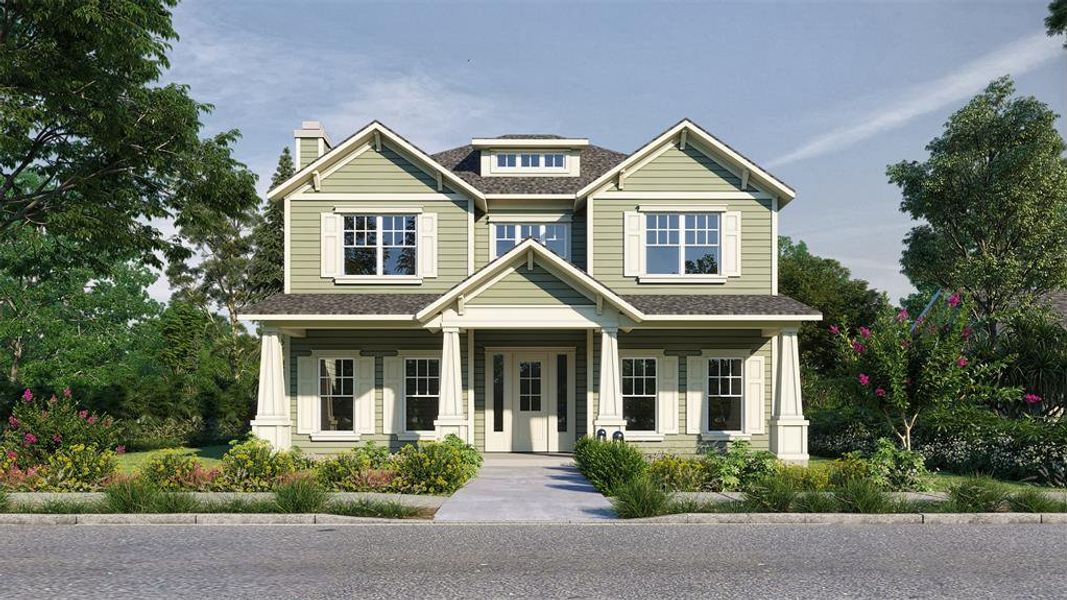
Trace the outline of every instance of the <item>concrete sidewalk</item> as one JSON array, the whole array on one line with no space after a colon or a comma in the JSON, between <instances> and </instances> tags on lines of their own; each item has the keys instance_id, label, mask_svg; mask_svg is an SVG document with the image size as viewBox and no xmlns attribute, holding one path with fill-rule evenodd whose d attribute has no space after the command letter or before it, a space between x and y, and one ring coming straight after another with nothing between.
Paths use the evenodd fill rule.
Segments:
<instances>
[{"instance_id":1,"label":"concrete sidewalk","mask_svg":"<svg viewBox=\"0 0 1067 600\"><path fill-rule=\"evenodd\" d=\"M482 468L477 477L444 502L434 517L435 521L491 522L514 521L549 521L560 522L595 521L616 518L608 500L598 492L578 472L570 455L487 454Z\"/></svg>"}]
</instances>

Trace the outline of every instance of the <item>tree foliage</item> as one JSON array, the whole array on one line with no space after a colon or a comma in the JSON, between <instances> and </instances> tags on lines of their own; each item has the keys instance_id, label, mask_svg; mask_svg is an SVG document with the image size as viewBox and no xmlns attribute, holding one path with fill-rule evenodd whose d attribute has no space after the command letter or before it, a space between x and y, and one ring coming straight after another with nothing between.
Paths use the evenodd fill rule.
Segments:
<instances>
[{"instance_id":1,"label":"tree foliage","mask_svg":"<svg viewBox=\"0 0 1067 600\"><path fill-rule=\"evenodd\" d=\"M803 241L794 242L783 235L779 240L779 292L802 302L822 312L824 321L839 324L865 324L873 322L877 314L889 305L884 294L869 288L867 281L853 279L849 270L836 260L813 255ZM802 364L824 374L831 374L838 369L838 358L835 341L824 326L818 323L802 323L799 333L799 340Z\"/></svg>"},{"instance_id":2,"label":"tree foliage","mask_svg":"<svg viewBox=\"0 0 1067 600\"><path fill-rule=\"evenodd\" d=\"M1009 77L994 80L986 89L948 119L944 132L927 146L930 156L925 162L905 161L888 167L889 180L903 190L901 210L922 223L908 233L901 262L905 273L920 290L925 286L964 291L973 300L971 312L995 336L998 323L1016 310L1030 305L1049 291L1067 285L1067 194L1067 163L1062 155L1066 145L1053 125L1057 115L1034 97L1013 97L1014 87Z\"/></svg>"},{"instance_id":3,"label":"tree foliage","mask_svg":"<svg viewBox=\"0 0 1067 600\"><path fill-rule=\"evenodd\" d=\"M284 202L265 200L262 215L254 227L251 240L253 251L251 262L249 266L248 285L256 299L261 299L284 291ZM276 187L296 173L290 151L286 147L280 155L277 166L271 181L271 188Z\"/></svg>"},{"instance_id":4,"label":"tree foliage","mask_svg":"<svg viewBox=\"0 0 1067 600\"><path fill-rule=\"evenodd\" d=\"M1050 14L1046 17L1045 22L1049 36L1060 35L1067 33L1067 0L1053 0L1049 5ZM1063 44L1067 47L1067 41Z\"/></svg>"}]
</instances>

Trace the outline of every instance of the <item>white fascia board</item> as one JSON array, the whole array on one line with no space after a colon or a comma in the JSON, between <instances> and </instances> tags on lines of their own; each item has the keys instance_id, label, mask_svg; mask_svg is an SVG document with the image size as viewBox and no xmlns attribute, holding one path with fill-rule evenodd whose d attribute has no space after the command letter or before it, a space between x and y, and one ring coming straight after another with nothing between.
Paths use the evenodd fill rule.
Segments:
<instances>
[{"instance_id":1,"label":"white fascia board","mask_svg":"<svg viewBox=\"0 0 1067 600\"><path fill-rule=\"evenodd\" d=\"M675 315L667 315L645 314L644 323L655 322L739 322L772 322L776 323L785 322L816 321L822 321L822 315L749 315L739 314L717 315L687 315L683 314Z\"/></svg>"},{"instance_id":2,"label":"white fascia board","mask_svg":"<svg viewBox=\"0 0 1067 600\"><path fill-rule=\"evenodd\" d=\"M498 193L496 194L485 194L485 200L507 200L511 199L524 200L572 200L577 197L573 194L567 194L563 193L557 194L534 194Z\"/></svg>"},{"instance_id":3,"label":"white fascia board","mask_svg":"<svg viewBox=\"0 0 1067 600\"><path fill-rule=\"evenodd\" d=\"M414 315L408 314L350 315L328 314L239 314L237 319L244 321L278 322L285 321L348 321L353 322L376 321L407 321L414 322Z\"/></svg>"},{"instance_id":4,"label":"white fascia board","mask_svg":"<svg viewBox=\"0 0 1067 600\"><path fill-rule=\"evenodd\" d=\"M572 148L589 146L589 140L584 138L537 138L533 139L513 138L473 138L470 144L476 148L483 149L487 148L516 149Z\"/></svg>"}]
</instances>

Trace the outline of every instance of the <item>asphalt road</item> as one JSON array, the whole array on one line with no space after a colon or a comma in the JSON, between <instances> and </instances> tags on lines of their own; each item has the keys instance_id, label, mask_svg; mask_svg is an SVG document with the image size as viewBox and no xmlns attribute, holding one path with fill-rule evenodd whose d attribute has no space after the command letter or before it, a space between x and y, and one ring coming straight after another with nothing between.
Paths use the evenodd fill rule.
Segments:
<instances>
[{"instance_id":1,"label":"asphalt road","mask_svg":"<svg viewBox=\"0 0 1067 600\"><path fill-rule=\"evenodd\" d=\"M1064 598L1067 594L1067 526L1032 525L998 526L911 525L907 526L749 525L588 525L206 526L0 526L0 597L7 598L332 598L369 597L468 598L491 597L576 598L596 597L809 598Z\"/></svg>"}]
</instances>

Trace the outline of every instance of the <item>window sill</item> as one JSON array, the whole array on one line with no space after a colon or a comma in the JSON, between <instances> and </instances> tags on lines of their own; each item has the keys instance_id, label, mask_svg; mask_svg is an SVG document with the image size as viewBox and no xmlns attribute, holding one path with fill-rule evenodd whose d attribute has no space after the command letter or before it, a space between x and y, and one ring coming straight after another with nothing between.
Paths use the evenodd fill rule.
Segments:
<instances>
[{"instance_id":1,"label":"window sill","mask_svg":"<svg viewBox=\"0 0 1067 600\"><path fill-rule=\"evenodd\" d=\"M627 431L623 433L625 441L648 442L661 442L665 440L665 435L653 432L635 432Z\"/></svg>"},{"instance_id":2,"label":"window sill","mask_svg":"<svg viewBox=\"0 0 1067 600\"><path fill-rule=\"evenodd\" d=\"M337 441L356 442L360 440L360 434L353 432L314 432L309 435L312 442L323 441Z\"/></svg>"},{"instance_id":3,"label":"window sill","mask_svg":"<svg viewBox=\"0 0 1067 600\"><path fill-rule=\"evenodd\" d=\"M422 284L422 278L417 276L346 276L344 277L335 277L333 280L335 284L344 285L418 285Z\"/></svg>"},{"instance_id":4,"label":"window sill","mask_svg":"<svg viewBox=\"0 0 1067 600\"><path fill-rule=\"evenodd\" d=\"M722 284L726 283L728 278L724 276L677 275L641 275L637 278L639 283L665 284Z\"/></svg>"},{"instance_id":5,"label":"window sill","mask_svg":"<svg viewBox=\"0 0 1067 600\"><path fill-rule=\"evenodd\" d=\"M705 431L701 435L702 440L717 441L750 440L751 438L751 434L745 433L738 431L721 431L709 432Z\"/></svg>"}]
</instances>

